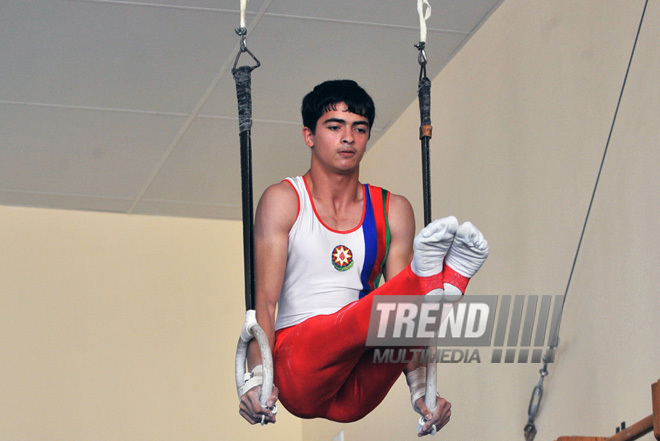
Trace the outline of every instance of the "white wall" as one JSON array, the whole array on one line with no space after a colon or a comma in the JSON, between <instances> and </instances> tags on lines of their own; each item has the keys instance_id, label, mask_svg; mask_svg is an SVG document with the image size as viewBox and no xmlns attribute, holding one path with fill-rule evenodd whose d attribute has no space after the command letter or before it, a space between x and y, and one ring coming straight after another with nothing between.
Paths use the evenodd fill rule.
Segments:
<instances>
[{"instance_id":1,"label":"white wall","mask_svg":"<svg viewBox=\"0 0 660 441\"><path fill-rule=\"evenodd\" d=\"M506 0L440 75L433 80L432 99L433 140L431 154L434 216L454 214L479 226L490 241L492 253L487 263L468 288L468 293L495 295L563 295L644 4L641 0L574 1ZM596 198L567 300L557 361L550 366L541 413L537 416L538 441L553 440L562 435L610 436L621 421L631 424L651 414L650 384L660 379L660 302L657 291L660 281L660 234L657 227L660 216L660 68L657 44L660 34L660 2L650 2ZM452 422L438 435L442 439L499 440L521 439L531 392L539 377L539 364L491 364L488 357L480 364L440 364L439 389L453 404ZM421 226L422 212L417 102L413 104L366 156L363 178L410 197ZM403 379L378 409L362 421L347 426L318 421L304 422L305 440L328 440L342 427L348 440L415 439L414 420Z\"/></svg>"}]
</instances>

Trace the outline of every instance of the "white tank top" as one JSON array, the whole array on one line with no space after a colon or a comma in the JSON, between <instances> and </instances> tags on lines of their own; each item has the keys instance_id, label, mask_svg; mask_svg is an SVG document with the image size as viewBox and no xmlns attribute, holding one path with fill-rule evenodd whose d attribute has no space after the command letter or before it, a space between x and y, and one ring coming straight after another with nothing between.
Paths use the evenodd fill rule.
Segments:
<instances>
[{"instance_id":1,"label":"white tank top","mask_svg":"<svg viewBox=\"0 0 660 441\"><path fill-rule=\"evenodd\" d=\"M364 200L362 219L356 227L347 231L336 231L323 224L316 212L304 177L286 178L298 194L298 216L288 235L288 255L283 283L278 304L278 311L275 329L282 329L299 323L310 317L323 314L331 314L372 291L378 284L389 246L389 229L386 215L389 193L385 190L365 184L363 188Z\"/></svg>"}]
</instances>

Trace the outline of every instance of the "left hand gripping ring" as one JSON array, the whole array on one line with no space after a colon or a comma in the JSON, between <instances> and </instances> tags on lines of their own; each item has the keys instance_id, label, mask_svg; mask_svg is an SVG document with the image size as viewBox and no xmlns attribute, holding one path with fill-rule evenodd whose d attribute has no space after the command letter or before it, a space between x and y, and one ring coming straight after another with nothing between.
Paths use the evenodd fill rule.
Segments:
<instances>
[{"instance_id":1,"label":"left hand gripping ring","mask_svg":"<svg viewBox=\"0 0 660 441\"><path fill-rule=\"evenodd\" d=\"M424 417L420 417L417 428L418 429L418 433L421 432L423 426L426 422L426 420ZM431 427L431 430L430 435L434 435L439 431L434 423Z\"/></svg>"},{"instance_id":2,"label":"left hand gripping ring","mask_svg":"<svg viewBox=\"0 0 660 441\"><path fill-rule=\"evenodd\" d=\"M238 396L240 401L244 384L245 369L247 355L248 343L253 337L257 340L261 355L263 368L263 377L262 390L260 398L260 402L263 407L266 407L266 403L273 390L273 365L272 356L268 339L265 333L257 323L255 310L250 310L246 312L246 320L237 347L235 370L236 383Z\"/></svg>"}]
</instances>

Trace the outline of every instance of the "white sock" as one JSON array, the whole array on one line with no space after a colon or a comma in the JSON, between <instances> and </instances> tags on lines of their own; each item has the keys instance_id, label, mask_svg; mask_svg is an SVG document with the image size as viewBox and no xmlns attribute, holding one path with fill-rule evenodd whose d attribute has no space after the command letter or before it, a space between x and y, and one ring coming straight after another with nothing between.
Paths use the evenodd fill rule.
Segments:
<instances>
[{"instance_id":1,"label":"white sock","mask_svg":"<svg viewBox=\"0 0 660 441\"><path fill-rule=\"evenodd\" d=\"M474 276L484 263L489 254L488 242L483 235L471 222L466 222L458 227L452 245L447 253L445 260L445 295L459 295L463 293L468 280ZM458 273L452 276L448 273ZM458 280L462 276L463 280Z\"/></svg>"},{"instance_id":2,"label":"white sock","mask_svg":"<svg viewBox=\"0 0 660 441\"><path fill-rule=\"evenodd\" d=\"M411 265L412 270L418 277L427 277L435 275L441 272L443 267L443 261L454 239L454 236L458 228L458 220L453 216L449 216L432 222L418 233L414 240L414 253Z\"/></svg>"}]
</instances>

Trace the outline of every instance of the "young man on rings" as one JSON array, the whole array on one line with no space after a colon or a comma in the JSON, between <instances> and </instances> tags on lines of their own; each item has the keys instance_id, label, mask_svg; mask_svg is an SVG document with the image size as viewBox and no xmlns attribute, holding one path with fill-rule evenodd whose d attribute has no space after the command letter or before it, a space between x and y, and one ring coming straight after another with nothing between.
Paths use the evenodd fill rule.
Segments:
<instances>
[{"instance_id":1,"label":"young man on rings","mask_svg":"<svg viewBox=\"0 0 660 441\"><path fill-rule=\"evenodd\" d=\"M311 166L305 175L287 179L268 188L258 204L255 222L256 318L269 338L273 354L275 388L266 405L271 406L279 399L291 413L303 418L321 417L340 422L355 421L365 416L380 403L403 371L410 387L413 408L427 420L418 435L434 433L446 424L451 416L450 403L438 396L433 414L424 403L425 369L414 364L373 363L373 349L365 346L373 295L423 295L438 287L454 294L464 292L468 281L482 265L488 254L488 245L480 232L469 223L459 225L454 216L438 220L427 226L416 236L413 209L406 198L359 181L359 166L366 149L375 115L373 100L358 84L347 79L321 83L303 99L303 139L311 151ZM259 405L261 362L258 348L253 340L248 355L248 365L253 377L241 392L240 413L250 424L275 422L275 414ZM377 289L381 273L387 282Z\"/></svg>"}]
</instances>

